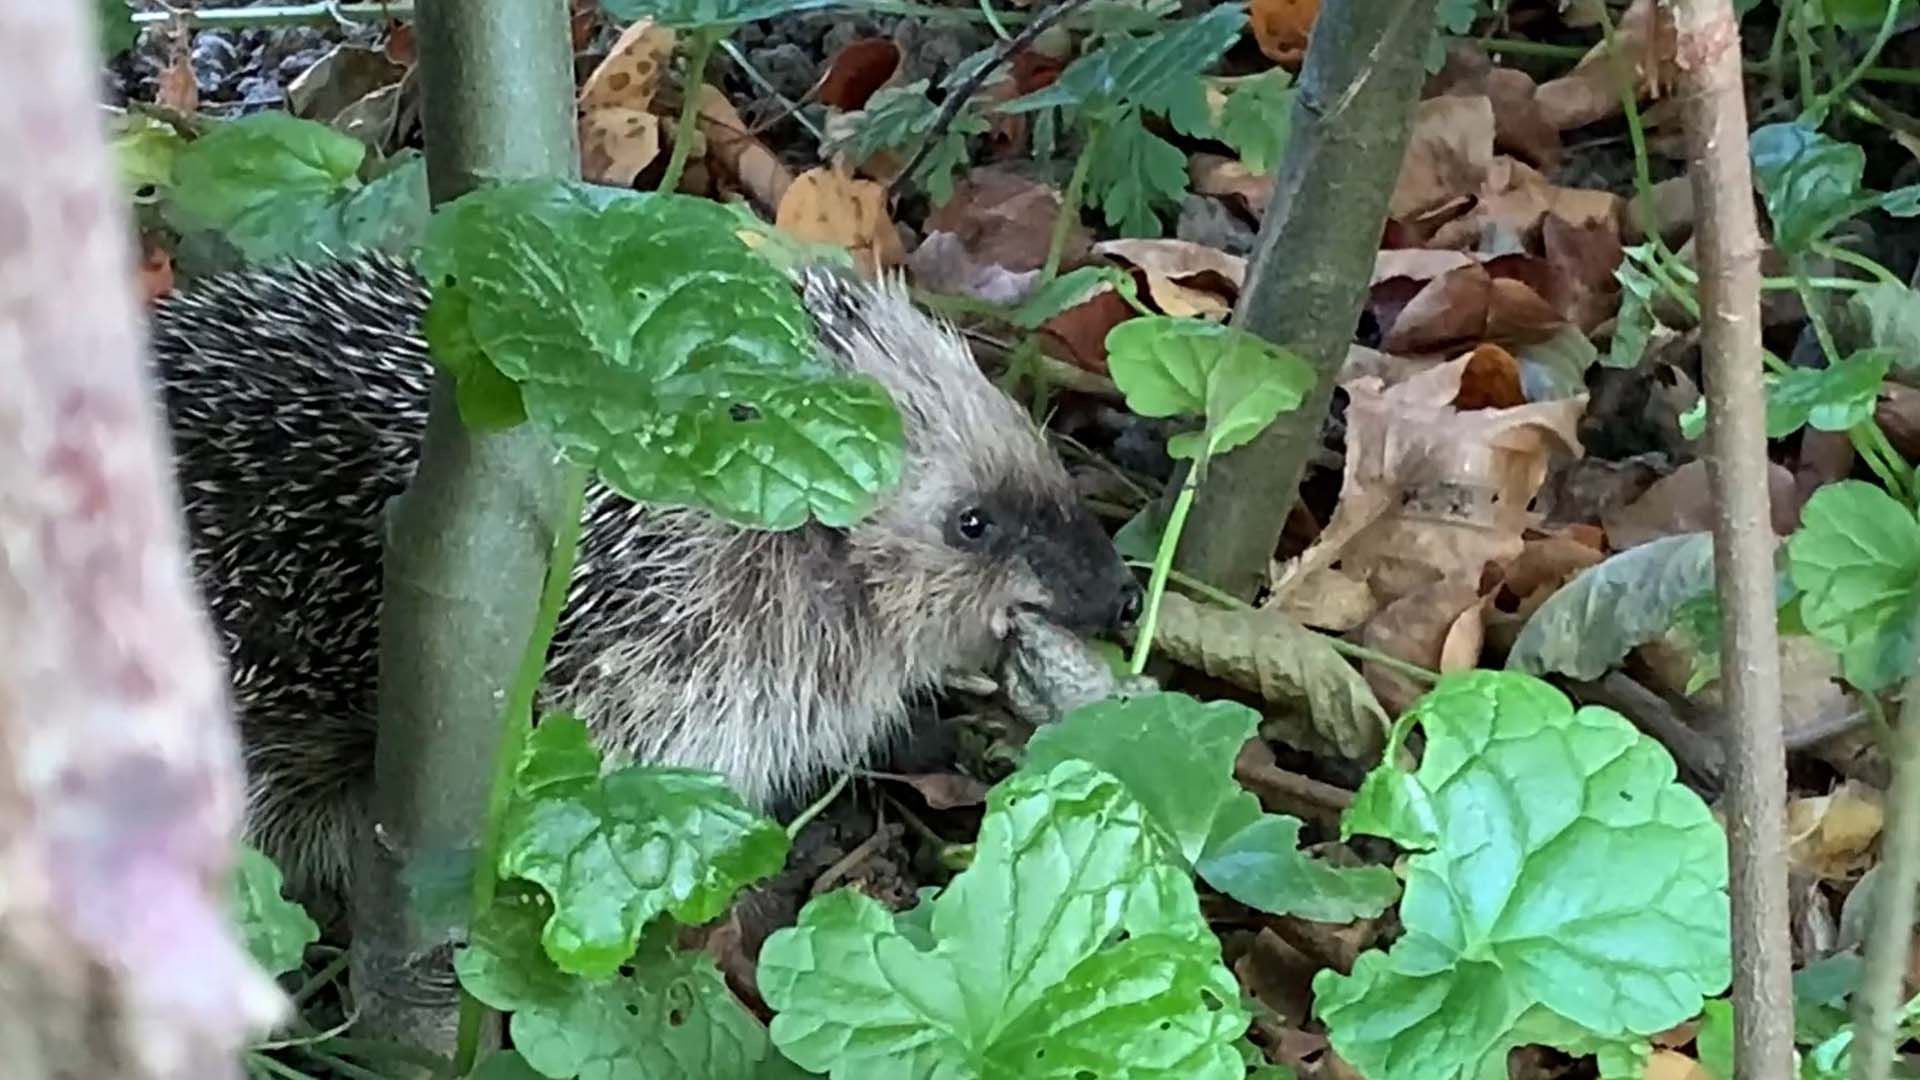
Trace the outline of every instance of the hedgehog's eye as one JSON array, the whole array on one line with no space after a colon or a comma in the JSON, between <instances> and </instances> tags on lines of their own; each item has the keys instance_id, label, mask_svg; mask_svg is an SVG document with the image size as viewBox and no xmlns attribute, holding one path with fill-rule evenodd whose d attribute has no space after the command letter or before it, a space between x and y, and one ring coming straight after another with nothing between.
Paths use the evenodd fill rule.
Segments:
<instances>
[{"instance_id":1,"label":"hedgehog's eye","mask_svg":"<svg viewBox=\"0 0 1920 1080\"><path fill-rule=\"evenodd\" d=\"M984 538L990 530L992 522L986 512L977 507L969 507L960 511L956 518L956 527L960 536L969 541L978 541Z\"/></svg>"}]
</instances>

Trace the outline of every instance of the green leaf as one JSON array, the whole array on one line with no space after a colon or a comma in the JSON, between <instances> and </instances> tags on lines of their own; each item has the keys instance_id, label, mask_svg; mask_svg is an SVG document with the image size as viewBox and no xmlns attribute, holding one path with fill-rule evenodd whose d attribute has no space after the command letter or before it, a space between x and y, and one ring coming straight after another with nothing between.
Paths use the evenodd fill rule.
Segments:
<instances>
[{"instance_id":1,"label":"green leaf","mask_svg":"<svg viewBox=\"0 0 1920 1080\"><path fill-rule=\"evenodd\" d=\"M628 958L647 923L664 910L684 924L702 924L719 914L740 887L780 870L789 845L784 829L746 809L718 775L699 771L634 765L599 776L599 761L583 724L573 718L548 716L534 731L517 777L516 796L506 822L499 863L500 875L536 882L553 898L554 910L541 935L547 954L566 973L593 976L609 975Z\"/></svg>"},{"instance_id":2,"label":"green leaf","mask_svg":"<svg viewBox=\"0 0 1920 1080\"><path fill-rule=\"evenodd\" d=\"M1630 369L1638 366L1659 323L1651 305L1659 289L1658 283L1639 263L1654 258L1649 244L1625 249L1623 259L1614 274L1621 287L1621 302L1608 354L1600 358L1604 367Z\"/></svg>"},{"instance_id":3,"label":"green leaf","mask_svg":"<svg viewBox=\"0 0 1920 1080\"><path fill-rule=\"evenodd\" d=\"M788 15L795 15L832 6L834 0L602 0L602 6L608 14L627 22L648 18L658 23L678 29L730 28L742 23Z\"/></svg>"},{"instance_id":4,"label":"green leaf","mask_svg":"<svg viewBox=\"0 0 1920 1080\"><path fill-rule=\"evenodd\" d=\"M1436 16L1437 25L1447 33L1456 36L1466 35L1470 32L1483 7L1482 0L1440 0Z\"/></svg>"},{"instance_id":5,"label":"green leaf","mask_svg":"<svg viewBox=\"0 0 1920 1080\"><path fill-rule=\"evenodd\" d=\"M1789 255L1803 251L1851 213L1864 176L1865 152L1861 147L1831 138L1804 120L1764 125L1751 133L1750 148L1755 178L1774 226L1774 244Z\"/></svg>"},{"instance_id":6,"label":"green leaf","mask_svg":"<svg viewBox=\"0 0 1920 1080\"><path fill-rule=\"evenodd\" d=\"M1804 1045L1823 1042L1850 1023L1849 998L1858 988L1865 963L1859 953L1850 951L1835 954L1808 964L1794 973L1793 981L1795 1004L1794 1010L1796 1041Z\"/></svg>"},{"instance_id":7,"label":"green leaf","mask_svg":"<svg viewBox=\"0 0 1920 1080\"><path fill-rule=\"evenodd\" d=\"M499 430L515 426L527 419L525 405L519 386L496 368L471 333L468 294L455 290L439 290L431 298L423 318L423 331L431 346L432 358L454 378L456 401L463 423L475 431Z\"/></svg>"},{"instance_id":8,"label":"green leaf","mask_svg":"<svg viewBox=\"0 0 1920 1080\"><path fill-rule=\"evenodd\" d=\"M175 162L189 144L173 126L155 118L137 113L128 113L120 118L113 142L113 148L123 182L129 190L137 192L146 187L165 188L173 183Z\"/></svg>"},{"instance_id":9,"label":"green leaf","mask_svg":"<svg viewBox=\"0 0 1920 1080\"><path fill-rule=\"evenodd\" d=\"M1157 211L1176 209L1187 191L1188 180L1185 153L1145 128L1137 111L1129 110L1101 127L1099 145L1088 170L1086 189L1088 203L1101 207L1107 223L1126 236L1158 236L1163 228Z\"/></svg>"},{"instance_id":10,"label":"green leaf","mask_svg":"<svg viewBox=\"0 0 1920 1080\"><path fill-rule=\"evenodd\" d=\"M1246 1072L1233 1045L1249 1023L1235 981L1220 961L1217 939L1205 928L1189 878L1167 867L1148 832L1144 811L1118 780L1081 761L1068 760L1045 773L1022 771L993 789L972 865L931 901L931 950L917 947L886 909L860 893L845 888L807 903L796 926L771 934L761 952L758 977L762 995L778 1011L771 1028L773 1042L797 1064L840 1080L955 1080L993 1077L1237 1080Z\"/></svg>"},{"instance_id":11,"label":"green leaf","mask_svg":"<svg viewBox=\"0 0 1920 1080\"><path fill-rule=\"evenodd\" d=\"M1186 85L1198 90L1196 74L1211 66L1240 36L1247 21L1247 10L1238 4L1217 6L1201 17L1169 22L1158 33L1136 38L1123 38L1082 55L1066 67L1052 84L999 106L1001 112L1019 113L1064 106L1107 121L1132 107L1160 105L1163 111L1168 96ZM1103 148L1108 152L1118 152L1112 145Z\"/></svg>"},{"instance_id":12,"label":"green leaf","mask_svg":"<svg viewBox=\"0 0 1920 1080\"><path fill-rule=\"evenodd\" d=\"M541 1080L543 1075L534 1069L518 1051L510 1050L492 1053L485 1060L481 1061L469 1075L470 1080Z\"/></svg>"},{"instance_id":13,"label":"green leaf","mask_svg":"<svg viewBox=\"0 0 1920 1080\"><path fill-rule=\"evenodd\" d=\"M1297 407L1314 384L1312 369L1295 355L1243 331L1207 321L1166 316L1150 316L1123 321L1108 333L1109 371L1133 411L1149 418L1199 414L1206 422L1202 432L1178 434L1168 444L1169 453L1178 458L1196 459L1220 454L1247 443L1281 413Z\"/></svg>"},{"instance_id":14,"label":"green leaf","mask_svg":"<svg viewBox=\"0 0 1920 1080\"><path fill-rule=\"evenodd\" d=\"M789 278L744 244L732 213L707 200L675 195L645 194L548 181L528 181L481 189L436 212L420 262L436 297L451 291L464 295L466 333L494 367L519 386L528 418L550 434L570 460L594 467L603 481L630 499L658 506L696 506L748 526L785 530L813 518L841 528L858 520L901 475L902 441L899 415L877 381L837 374L818 356L808 317ZM447 311L436 324L435 354L461 362L472 357Z\"/></svg>"},{"instance_id":15,"label":"green leaf","mask_svg":"<svg viewBox=\"0 0 1920 1080\"><path fill-rule=\"evenodd\" d=\"M358 186L357 174L367 149L361 142L321 124L276 111L265 111L217 124L186 146L175 158L169 208L177 225L184 229L207 229L223 233L248 257L257 260L279 255L298 243L297 232L337 197Z\"/></svg>"},{"instance_id":16,"label":"green leaf","mask_svg":"<svg viewBox=\"0 0 1920 1080\"><path fill-rule=\"evenodd\" d=\"M1859 481L1843 481L1822 487L1804 504L1800 528L1786 543L1793 583L1801 590L1800 613L1808 632L1840 653L1843 675L1856 688L1879 691L1913 674L1920 599L1920 529L1913 512L1878 487Z\"/></svg>"},{"instance_id":17,"label":"green leaf","mask_svg":"<svg viewBox=\"0 0 1920 1080\"><path fill-rule=\"evenodd\" d=\"M1286 69L1276 67L1261 75L1238 83L1223 106L1219 134L1237 151L1248 168L1257 174L1266 174L1282 158L1289 135L1293 103L1297 92Z\"/></svg>"},{"instance_id":18,"label":"green leaf","mask_svg":"<svg viewBox=\"0 0 1920 1080\"><path fill-rule=\"evenodd\" d=\"M927 96L928 81L923 79L906 84L877 91L854 119L850 130L825 145L825 154L843 154L856 162L890 150L910 157L934 128L940 109ZM988 131L988 120L970 101L962 107L910 178L923 187L937 206L951 199L954 172L968 163L968 139Z\"/></svg>"},{"instance_id":19,"label":"green leaf","mask_svg":"<svg viewBox=\"0 0 1920 1080\"><path fill-rule=\"evenodd\" d=\"M1690 533L1661 538L1630 548L1580 572L1536 610L1518 635L1508 657L1507 669L1532 674L1556 673L1583 680L1597 679L1635 647L1665 635L1682 606L1713 585L1712 537L1708 533Z\"/></svg>"},{"instance_id":20,"label":"green leaf","mask_svg":"<svg viewBox=\"0 0 1920 1080\"><path fill-rule=\"evenodd\" d=\"M1879 390L1894 357L1888 350L1864 350L1826 368L1796 368L1769 379L1766 422L1768 438L1781 438L1805 426L1828 432L1843 432L1873 417Z\"/></svg>"},{"instance_id":21,"label":"green leaf","mask_svg":"<svg viewBox=\"0 0 1920 1080\"><path fill-rule=\"evenodd\" d=\"M1697 1059L1712 1075L1723 1080L1735 1080L1733 1069L1733 1032L1731 1003L1722 999L1705 1001L1701 1022L1696 1039Z\"/></svg>"},{"instance_id":22,"label":"green leaf","mask_svg":"<svg viewBox=\"0 0 1920 1080\"><path fill-rule=\"evenodd\" d=\"M243 844L230 883L230 902L232 914L248 952L268 974L278 976L299 967L306 947L319 939L319 928L301 905L284 897L282 873L264 853Z\"/></svg>"},{"instance_id":23,"label":"green leaf","mask_svg":"<svg viewBox=\"0 0 1920 1080\"><path fill-rule=\"evenodd\" d=\"M1007 315L1010 322L1024 329L1033 330L1061 313L1090 299L1104 287L1122 288L1133 285L1131 277L1115 266L1085 266L1055 277L1039 288L1022 304Z\"/></svg>"},{"instance_id":24,"label":"green leaf","mask_svg":"<svg viewBox=\"0 0 1920 1080\"><path fill-rule=\"evenodd\" d=\"M1908 371L1920 367L1920 291L1892 282L1883 282L1851 295L1849 303L1855 314L1864 317L1869 329L1870 340L1874 346L1892 352L1896 365Z\"/></svg>"},{"instance_id":25,"label":"green leaf","mask_svg":"<svg viewBox=\"0 0 1920 1080\"><path fill-rule=\"evenodd\" d=\"M1852 32L1867 33L1877 31L1885 16L1891 0L1823 0L1823 2L1809 5L1809 9L1817 20L1824 16L1823 21ZM1902 8L1915 8L1915 0L1897 0Z\"/></svg>"},{"instance_id":26,"label":"green leaf","mask_svg":"<svg viewBox=\"0 0 1920 1080\"><path fill-rule=\"evenodd\" d=\"M563 974L540 949L540 926L550 913L541 896L510 889L475 923L468 945L457 953L455 965L463 987L488 1006L511 1012L510 1029L516 1050L535 1074L560 1080L650 1080L747 1080L757 1075L772 1055L764 1028L743 1009L706 953L671 951L669 932L651 934L631 961L601 979Z\"/></svg>"},{"instance_id":27,"label":"green leaf","mask_svg":"<svg viewBox=\"0 0 1920 1080\"><path fill-rule=\"evenodd\" d=\"M1527 400L1534 402L1566 399L1586 392L1586 373L1599 358L1599 353L1584 331L1577 324L1568 324L1548 338L1523 345L1515 344L1513 354L1520 363L1521 386Z\"/></svg>"},{"instance_id":28,"label":"green leaf","mask_svg":"<svg viewBox=\"0 0 1920 1080\"><path fill-rule=\"evenodd\" d=\"M1203 703L1180 693L1156 693L1086 705L1037 732L1029 742L1025 769L1044 772L1066 759L1087 761L1120 780L1145 809L1150 824L1184 866L1191 864L1211 886L1259 910L1339 923L1380 914L1398 896L1398 884L1387 867L1340 868L1310 857L1298 849L1299 820L1262 813L1257 800L1234 781L1233 768L1238 752L1259 726L1258 712L1227 700Z\"/></svg>"},{"instance_id":29,"label":"green leaf","mask_svg":"<svg viewBox=\"0 0 1920 1080\"><path fill-rule=\"evenodd\" d=\"M1447 677L1402 717L1426 733L1425 757L1416 773L1399 775L1424 804L1431 826L1382 834L1412 850L1400 916L1406 931L1389 952L1366 952L1347 976L1324 970L1314 980L1316 1006L1337 1052L1371 1080L1427 1080L1504 1075L1507 1049L1536 1042L1602 1055L1616 1073L1635 1044L1698 1013L1703 997L1723 990L1730 978L1725 836L1697 795L1674 782L1675 766L1667 752L1609 709L1574 707L1558 690L1534 678L1507 672L1479 671Z\"/></svg>"},{"instance_id":30,"label":"green leaf","mask_svg":"<svg viewBox=\"0 0 1920 1080\"><path fill-rule=\"evenodd\" d=\"M1884 193L1880 197L1880 207L1890 215L1898 217L1909 217L1920 215L1920 184L1915 184Z\"/></svg>"},{"instance_id":31,"label":"green leaf","mask_svg":"<svg viewBox=\"0 0 1920 1080\"><path fill-rule=\"evenodd\" d=\"M131 47L138 39L139 29L132 19L132 11L128 0L95 0L94 4L96 23L101 48L105 57L111 59Z\"/></svg>"}]
</instances>

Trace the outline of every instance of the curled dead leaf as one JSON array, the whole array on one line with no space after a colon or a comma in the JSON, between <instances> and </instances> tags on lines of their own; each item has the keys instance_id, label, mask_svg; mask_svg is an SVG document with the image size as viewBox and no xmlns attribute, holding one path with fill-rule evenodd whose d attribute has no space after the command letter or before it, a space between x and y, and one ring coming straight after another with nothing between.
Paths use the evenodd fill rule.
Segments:
<instances>
[{"instance_id":1,"label":"curled dead leaf","mask_svg":"<svg viewBox=\"0 0 1920 1080\"><path fill-rule=\"evenodd\" d=\"M1495 277L1486 263L1474 262L1435 277L1411 297L1396 314L1377 306L1374 317L1382 324L1382 349L1398 353L1427 353L1488 341L1509 345L1522 345L1550 338L1567 321L1530 285L1511 277Z\"/></svg>"},{"instance_id":2,"label":"curled dead leaf","mask_svg":"<svg viewBox=\"0 0 1920 1080\"><path fill-rule=\"evenodd\" d=\"M631 188L642 171L658 157L661 147L660 118L650 112L620 107L602 107L581 115L579 132L582 178L588 182Z\"/></svg>"},{"instance_id":3,"label":"curled dead leaf","mask_svg":"<svg viewBox=\"0 0 1920 1080\"><path fill-rule=\"evenodd\" d=\"M1672 67L1676 37L1670 8L1647 0L1633 0L1613 35L1613 50L1605 40L1595 45L1568 74L1541 85L1536 94L1545 122L1564 132L1617 114L1621 108L1619 72L1622 67L1631 70L1641 101L1662 95L1665 71Z\"/></svg>"},{"instance_id":4,"label":"curled dead leaf","mask_svg":"<svg viewBox=\"0 0 1920 1080\"><path fill-rule=\"evenodd\" d=\"M1360 631L1359 641L1368 648L1425 669L1442 672L1468 670L1476 665L1484 637L1484 602L1476 585L1458 581L1442 581L1402 596L1382 608ZM1430 688L1430 684L1413 678L1385 664L1368 660L1361 663L1361 672L1388 713L1397 716Z\"/></svg>"},{"instance_id":5,"label":"curled dead leaf","mask_svg":"<svg viewBox=\"0 0 1920 1080\"><path fill-rule=\"evenodd\" d=\"M888 38L869 37L854 40L842 47L831 60L814 96L829 107L845 111L862 110L875 92L885 87L899 71L901 56L899 46Z\"/></svg>"},{"instance_id":6,"label":"curled dead leaf","mask_svg":"<svg viewBox=\"0 0 1920 1080\"><path fill-rule=\"evenodd\" d=\"M1454 200L1480 191L1494 156L1495 125L1491 101L1484 95L1445 95L1427 99L1419 104L1389 208L1389 216L1396 219L1412 218Z\"/></svg>"},{"instance_id":7,"label":"curled dead leaf","mask_svg":"<svg viewBox=\"0 0 1920 1080\"><path fill-rule=\"evenodd\" d=\"M1884 794L1855 780L1847 780L1829 795L1793 799L1787 804L1789 859L1796 868L1826 880L1852 880L1871 864L1884 821Z\"/></svg>"},{"instance_id":8,"label":"curled dead leaf","mask_svg":"<svg viewBox=\"0 0 1920 1080\"><path fill-rule=\"evenodd\" d=\"M656 24L650 19L641 19L628 26L583 83L579 96L579 108L584 113L608 107L646 111L653 106L660 81L676 43L676 33L672 28Z\"/></svg>"},{"instance_id":9,"label":"curled dead leaf","mask_svg":"<svg viewBox=\"0 0 1920 1080\"><path fill-rule=\"evenodd\" d=\"M767 146L754 136L733 106L717 89L703 83L697 119L698 128L705 142L707 159L719 177L735 184L763 208L773 210L781 204L794 179L792 173Z\"/></svg>"},{"instance_id":10,"label":"curled dead leaf","mask_svg":"<svg viewBox=\"0 0 1920 1080\"><path fill-rule=\"evenodd\" d=\"M1222 198L1255 220L1263 217L1272 193L1275 179L1270 175L1255 173L1240 160L1207 153L1196 153L1190 158L1188 167L1190 187L1194 193Z\"/></svg>"},{"instance_id":11,"label":"curled dead leaf","mask_svg":"<svg viewBox=\"0 0 1920 1080\"><path fill-rule=\"evenodd\" d=\"M1203 607L1176 593L1164 595L1154 645L1168 657L1254 692L1278 709L1268 714L1290 744L1369 762L1377 756L1384 741L1387 717L1364 678L1323 638L1273 611L1232 610Z\"/></svg>"},{"instance_id":12,"label":"curled dead leaf","mask_svg":"<svg viewBox=\"0 0 1920 1080\"><path fill-rule=\"evenodd\" d=\"M1160 239L1126 239L1106 241L1093 246L1094 253L1119 260L1135 268L1144 278L1147 296L1159 310L1169 315L1224 320L1237 297L1245 275L1245 260L1210 247L1184 240L1164 238Z\"/></svg>"},{"instance_id":13,"label":"curled dead leaf","mask_svg":"<svg viewBox=\"0 0 1920 1080\"><path fill-rule=\"evenodd\" d=\"M1312 27L1320 7L1320 0L1252 0L1249 11L1249 22L1257 43L1262 53L1282 66L1297 70L1304 56Z\"/></svg>"}]
</instances>

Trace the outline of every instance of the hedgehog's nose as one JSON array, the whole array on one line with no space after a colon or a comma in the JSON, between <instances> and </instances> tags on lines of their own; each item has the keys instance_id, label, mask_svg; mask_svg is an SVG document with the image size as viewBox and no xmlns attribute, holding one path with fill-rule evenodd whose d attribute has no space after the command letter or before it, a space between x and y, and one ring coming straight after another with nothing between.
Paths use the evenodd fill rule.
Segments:
<instances>
[{"instance_id":1,"label":"hedgehog's nose","mask_svg":"<svg viewBox=\"0 0 1920 1080\"><path fill-rule=\"evenodd\" d=\"M1124 630L1132 627L1140 616L1144 599L1144 590L1137 582L1129 581L1122 588L1115 614L1114 629Z\"/></svg>"}]
</instances>

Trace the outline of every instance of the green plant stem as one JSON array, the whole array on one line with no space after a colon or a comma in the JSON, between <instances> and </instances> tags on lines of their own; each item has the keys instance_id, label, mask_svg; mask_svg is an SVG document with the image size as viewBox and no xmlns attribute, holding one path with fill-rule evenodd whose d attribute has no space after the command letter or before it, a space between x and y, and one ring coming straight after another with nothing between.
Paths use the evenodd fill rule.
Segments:
<instances>
[{"instance_id":1,"label":"green plant stem","mask_svg":"<svg viewBox=\"0 0 1920 1080\"><path fill-rule=\"evenodd\" d=\"M1915 489L1913 471L1876 421L1869 419L1862 427L1868 443L1873 447L1885 471L1883 479L1889 478L1888 487L1901 502L1911 504L1918 493Z\"/></svg>"},{"instance_id":2,"label":"green plant stem","mask_svg":"<svg viewBox=\"0 0 1920 1080\"><path fill-rule=\"evenodd\" d=\"M1090 124L1086 140L1076 160L1052 228L1047 256L1038 284L1042 287L1057 275L1064 253L1065 243L1073 225L1079 218L1086 181L1101 139L1102 127L1096 122Z\"/></svg>"},{"instance_id":3,"label":"green plant stem","mask_svg":"<svg viewBox=\"0 0 1920 1080\"><path fill-rule=\"evenodd\" d=\"M284 1064L265 1054L257 1053L246 1054L248 1069L267 1073L288 1080L315 1080L310 1075Z\"/></svg>"},{"instance_id":4,"label":"green plant stem","mask_svg":"<svg viewBox=\"0 0 1920 1080\"><path fill-rule=\"evenodd\" d=\"M1578 61L1592 50L1589 46L1553 44L1506 38L1470 39L1448 35L1449 39L1472 40L1481 43L1489 53ZM1920 70L1904 68L1870 67L1862 72L1858 81L1900 85L1920 85ZM1779 49L1770 51L1768 59L1744 64L1745 73L1764 76L1779 74L1784 46L1783 41ZM1789 16L1783 13L1778 27L1784 28ZM1784 80L1776 77L1776 83Z\"/></svg>"},{"instance_id":5,"label":"green plant stem","mask_svg":"<svg viewBox=\"0 0 1920 1080\"><path fill-rule=\"evenodd\" d=\"M668 193L677 191L696 131L705 69L714 46L726 33L725 29L701 28L692 33L682 90L683 98L676 126L674 144L659 190Z\"/></svg>"},{"instance_id":6,"label":"green plant stem","mask_svg":"<svg viewBox=\"0 0 1920 1080\"><path fill-rule=\"evenodd\" d=\"M1819 305L1818 299L1800 266L1799 259L1794 259L1792 266L1792 275L1798 294L1823 353L1829 365L1837 364L1841 358L1839 351Z\"/></svg>"},{"instance_id":7,"label":"green plant stem","mask_svg":"<svg viewBox=\"0 0 1920 1080\"><path fill-rule=\"evenodd\" d=\"M1874 62L1879 56L1893 35L1899 14L1904 5L1896 0L1887 0L1882 20L1874 38L1856 66L1833 85L1816 103L1816 115L1822 114L1864 78L1865 73L1873 69Z\"/></svg>"},{"instance_id":8,"label":"green plant stem","mask_svg":"<svg viewBox=\"0 0 1920 1080\"><path fill-rule=\"evenodd\" d=\"M292 996L292 1002L296 1010L347 968L350 960L350 953L343 950L298 988Z\"/></svg>"},{"instance_id":9,"label":"green plant stem","mask_svg":"<svg viewBox=\"0 0 1920 1080\"><path fill-rule=\"evenodd\" d=\"M498 887L498 860L501 837L517 770L533 725L533 709L549 652L569 590L583 528L586 469L571 465L566 468L549 564L534 625L507 695L502 734L495 760L484 826L473 869L472 912L476 919L491 906ZM470 1071L477 1056L480 1027L487 1007L462 989L454 1065L457 1076Z\"/></svg>"},{"instance_id":10,"label":"green plant stem","mask_svg":"<svg viewBox=\"0 0 1920 1080\"><path fill-rule=\"evenodd\" d=\"M845 788L851 779L851 773L843 772L823 795L808 806L787 825L786 830L789 838L797 837L800 831L829 807Z\"/></svg>"},{"instance_id":11,"label":"green plant stem","mask_svg":"<svg viewBox=\"0 0 1920 1080\"><path fill-rule=\"evenodd\" d=\"M374 1062L387 1061L405 1062L428 1070L438 1076L456 1075L452 1072L452 1062L446 1058L421 1048L398 1043L339 1036L329 1038L317 1044L315 1048L327 1053L367 1059Z\"/></svg>"},{"instance_id":12,"label":"green plant stem","mask_svg":"<svg viewBox=\"0 0 1920 1080\"><path fill-rule=\"evenodd\" d=\"M1801 106L1803 110L1811 111L1817 99L1812 57L1817 50L1806 27L1805 18L1811 0L1790 0L1790 11L1782 11L1782 17L1790 20L1790 32L1797 46L1796 57L1798 68Z\"/></svg>"},{"instance_id":13,"label":"green plant stem","mask_svg":"<svg viewBox=\"0 0 1920 1080\"><path fill-rule=\"evenodd\" d=\"M786 96L753 64L742 50L730 39L721 39L717 46L731 58L755 85L780 105L785 117L789 117L802 127L818 143L826 142L826 134L805 113L796 102Z\"/></svg>"},{"instance_id":14,"label":"green plant stem","mask_svg":"<svg viewBox=\"0 0 1920 1080\"><path fill-rule=\"evenodd\" d=\"M1200 477L1205 471L1207 457L1203 456L1189 469L1169 514L1167 523L1158 547L1148 586L1145 611L1140 623L1129 668L1134 675L1143 674L1149 656L1157 625L1158 617L1180 537L1200 483Z\"/></svg>"},{"instance_id":15,"label":"green plant stem","mask_svg":"<svg viewBox=\"0 0 1920 1080\"><path fill-rule=\"evenodd\" d=\"M1896 275L1872 258L1829 241L1823 240L1812 243L1811 250L1815 253L1838 262L1842 262L1868 272L1879 282L1901 286L1906 285ZM1815 287L1846 288L1837 282L1849 282L1854 289L1867 288L1866 284L1850 279L1815 279L1811 282Z\"/></svg>"},{"instance_id":16,"label":"green plant stem","mask_svg":"<svg viewBox=\"0 0 1920 1080\"><path fill-rule=\"evenodd\" d=\"M304 1047L300 1052L327 1067L332 1073L350 1080L391 1080L378 1072L354 1064L336 1056Z\"/></svg>"},{"instance_id":17,"label":"green plant stem","mask_svg":"<svg viewBox=\"0 0 1920 1080\"><path fill-rule=\"evenodd\" d=\"M1855 292L1864 291L1872 287L1873 283L1858 279L1846 278L1807 278L1805 283L1816 289L1824 289L1839 292ZM1769 291L1797 291L1801 283L1791 278L1762 278L1762 289Z\"/></svg>"},{"instance_id":18,"label":"green plant stem","mask_svg":"<svg viewBox=\"0 0 1920 1080\"><path fill-rule=\"evenodd\" d=\"M1887 801L1887 819L1865 947L1865 966L1856 999L1856 1040L1853 1046L1853 1080L1887 1080L1892 1072L1915 914L1915 883L1920 880L1920 676L1905 683L1899 725L1891 743L1893 780Z\"/></svg>"}]
</instances>

